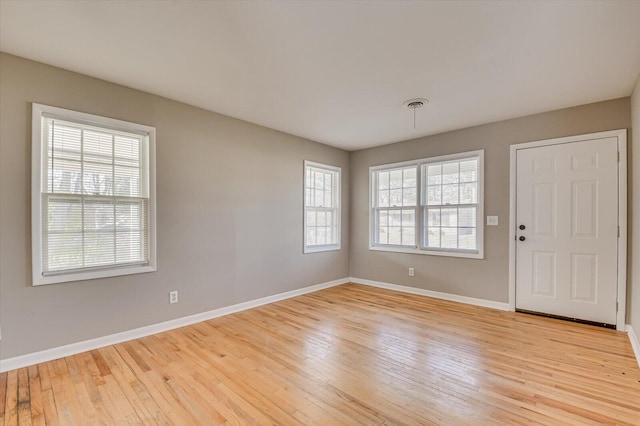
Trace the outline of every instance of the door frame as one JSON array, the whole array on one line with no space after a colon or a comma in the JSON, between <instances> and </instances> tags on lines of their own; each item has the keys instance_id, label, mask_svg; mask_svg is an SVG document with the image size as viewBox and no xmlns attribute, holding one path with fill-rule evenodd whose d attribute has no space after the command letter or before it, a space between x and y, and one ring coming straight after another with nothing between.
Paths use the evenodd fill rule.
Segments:
<instances>
[{"instance_id":1,"label":"door frame","mask_svg":"<svg viewBox=\"0 0 640 426\"><path fill-rule=\"evenodd\" d=\"M627 258L627 129L616 130L535 141L510 145L510 185L509 242L509 309L514 312L516 308L516 202L517 192L516 184L517 172L517 165L516 158L518 150L523 149L599 139L612 137L616 137L619 155L618 176L618 224L620 232L618 243L617 282L617 300L616 327L617 331L624 331L626 326Z\"/></svg>"}]
</instances>

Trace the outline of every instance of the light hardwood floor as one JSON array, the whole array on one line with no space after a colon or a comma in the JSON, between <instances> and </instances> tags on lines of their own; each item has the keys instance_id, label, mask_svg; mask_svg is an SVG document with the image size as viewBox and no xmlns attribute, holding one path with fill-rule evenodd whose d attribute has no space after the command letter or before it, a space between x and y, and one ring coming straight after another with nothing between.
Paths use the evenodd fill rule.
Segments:
<instances>
[{"instance_id":1,"label":"light hardwood floor","mask_svg":"<svg viewBox=\"0 0 640 426\"><path fill-rule=\"evenodd\" d=\"M640 372L626 335L615 331L522 314L494 310L356 285L347 284L168 332L5 373L0 375L0 425L166 424L315 424L319 425L362 424L443 424L447 425L516 424L640 424Z\"/></svg>"}]
</instances>

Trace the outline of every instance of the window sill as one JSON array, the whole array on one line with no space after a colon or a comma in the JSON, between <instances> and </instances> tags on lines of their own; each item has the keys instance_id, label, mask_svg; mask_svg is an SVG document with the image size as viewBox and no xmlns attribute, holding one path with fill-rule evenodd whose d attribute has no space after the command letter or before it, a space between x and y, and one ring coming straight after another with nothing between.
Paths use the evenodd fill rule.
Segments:
<instances>
[{"instance_id":1,"label":"window sill","mask_svg":"<svg viewBox=\"0 0 640 426\"><path fill-rule=\"evenodd\" d=\"M304 247L303 253L305 254L321 252L337 251L341 250L341 249L340 245L326 245L322 246L318 246Z\"/></svg>"},{"instance_id":2,"label":"window sill","mask_svg":"<svg viewBox=\"0 0 640 426\"><path fill-rule=\"evenodd\" d=\"M77 281L111 277L135 274L152 272L156 272L156 267L147 265L145 266L134 266L110 269L97 270L92 271L44 276L34 271L33 281L33 285L36 286L61 283Z\"/></svg>"},{"instance_id":3,"label":"window sill","mask_svg":"<svg viewBox=\"0 0 640 426\"><path fill-rule=\"evenodd\" d=\"M400 253L411 254L428 255L460 258L477 259L479 260L484 259L483 251L473 252L445 251L440 251L421 249L413 247L389 246L385 246L369 245L369 251L379 251Z\"/></svg>"}]
</instances>

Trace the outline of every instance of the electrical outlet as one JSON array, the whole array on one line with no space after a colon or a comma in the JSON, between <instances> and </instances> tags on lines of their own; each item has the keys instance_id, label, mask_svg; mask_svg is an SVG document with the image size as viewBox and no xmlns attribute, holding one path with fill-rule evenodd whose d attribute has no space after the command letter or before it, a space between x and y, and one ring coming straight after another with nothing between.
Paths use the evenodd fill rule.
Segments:
<instances>
[{"instance_id":1,"label":"electrical outlet","mask_svg":"<svg viewBox=\"0 0 640 426\"><path fill-rule=\"evenodd\" d=\"M169 303L171 304L178 303L178 291L170 291L169 294Z\"/></svg>"},{"instance_id":2,"label":"electrical outlet","mask_svg":"<svg viewBox=\"0 0 640 426\"><path fill-rule=\"evenodd\" d=\"M487 216L487 226L496 226L499 224L498 220L498 216Z\"/></svg>"},{"instance_id":3,"label":"electrical outlet","mask_svg":"<svg viewBox=\"0 0 640 426\"><path fill-rule=\"evenodd\" d=\"M409 267L408 272L410 274L408 275L413 277L415 275L415 271L413 267Z\"/></svg>"}]
</instances>

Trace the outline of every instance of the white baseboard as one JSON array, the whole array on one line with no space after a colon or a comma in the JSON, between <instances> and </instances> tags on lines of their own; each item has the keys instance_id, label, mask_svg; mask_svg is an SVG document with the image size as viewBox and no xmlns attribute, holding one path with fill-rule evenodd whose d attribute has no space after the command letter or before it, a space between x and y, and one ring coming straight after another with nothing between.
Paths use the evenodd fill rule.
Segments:
<instances>
[{"instance_id":1,"label":"white baseboard","mask_svg":"<svg viewBox=\"0 0 640 426\"><path fill-rule=\"evenodd\" d=\"M451 301L474 305L507 311L510 310L509 304L484 299L480 299L452 294L406 286L358 278L356 277L349 277L350 282L402 292L436 298Z\"/></svg>"},{"instance_id":2,"label":"white baseboard","mask_svg":"<svg viewBox=\"0 0 640 426\"><path fill-rule=\"evenodd\" d=\"M637 334L635 332L630 324L626 324L626 330L638 364L640 367L640 341Z\"/></svg>"},{"instance_id":3,"label":"white baseboard","mask_svg":"<svg viewBox=\"0 0 640 426\"><path fill-rule=\"evenodd\" d=\"M0 360L0 373L37 364L127 341L163 332L234 313L305 294L350 282L348 278L336 280L286 292L249 301L168 321L84 341L58 347L11 358Z\"/></svg>"}]
</instances>

